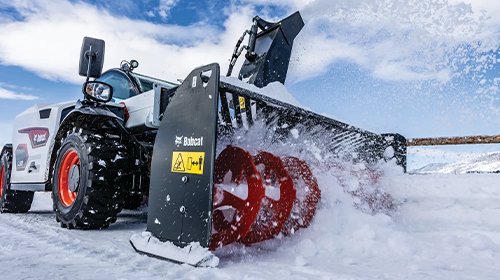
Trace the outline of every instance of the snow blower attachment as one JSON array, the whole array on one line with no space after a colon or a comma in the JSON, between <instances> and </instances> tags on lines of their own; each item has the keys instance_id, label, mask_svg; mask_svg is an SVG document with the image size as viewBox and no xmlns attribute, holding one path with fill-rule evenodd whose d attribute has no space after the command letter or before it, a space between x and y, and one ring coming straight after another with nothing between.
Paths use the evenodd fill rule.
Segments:
<instances>
[{"instance_id":1,"label":"snow blower attachment","mask_svg":"<svg viewBox=\"0 0 500 280\"><path fill-rule=\"evenodd\" d=\"M165 91L160 107L164 112L154 145L149 196L147 231L141 235L133 235L130 241L136 251L155 257L196 266L216 266L219 260L210 252L222 246L236 242L248 245L270 239L280 234L290 235L311 223L321 196L320 190L308 162L320 162L331 157L345 161L375 163L387 156L387 148L394 145L398 135L380 135L365 131L267 96L264 90L236 80L221 79L219 65L211 64L193 70L175 91ZM255 17L248 46L239 48L240 40L231 61L240 54L242 49L247 49L246 61L239 76L256 86L263 87L272 82L285 80L293 40L303 26L300 14L296 13L274 25ZM254 148L252 154L240 146ZM392 155L401 163L395 148Z\"/></svg>"}]
</instances>

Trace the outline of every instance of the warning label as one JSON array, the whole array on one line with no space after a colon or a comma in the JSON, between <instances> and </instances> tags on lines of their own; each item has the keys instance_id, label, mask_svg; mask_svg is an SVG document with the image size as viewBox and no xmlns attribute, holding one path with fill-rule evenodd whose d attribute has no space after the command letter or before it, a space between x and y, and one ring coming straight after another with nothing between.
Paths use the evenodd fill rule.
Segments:
<instances>
[{"instance_id":1,"label":"warning label","mask_svg":"<svg viewBox=\"0 0 500 280\"><path fill-rule=\"evenodd\" d=\"M172 157L172 166L171 171L173 172L180 173L199 174L199 175L203 174L204 158L206 152L182 152L174 151Z\"/></svg>"},{"instance_id":2,"label":"warning label","mask_svg":"<svg viewBox=\"0 0 500 280\"><path fill-rule=\"evenodd\" d=\"M243 110L245 109L245 98L241 96L239 96L239 99L240 109Z\"/></svg>"}]
</instances>

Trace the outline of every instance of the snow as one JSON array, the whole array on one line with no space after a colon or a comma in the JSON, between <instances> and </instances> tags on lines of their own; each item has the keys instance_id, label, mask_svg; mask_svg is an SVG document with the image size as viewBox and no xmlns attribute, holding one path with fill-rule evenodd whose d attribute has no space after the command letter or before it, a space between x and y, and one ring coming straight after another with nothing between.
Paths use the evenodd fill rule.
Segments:
<instances>
[{"instance_id":1,"label":"snow","mask_svg":"<svg viewBox=\"0 0 500 280\"><path fill-rule=\"evenodd\" d=\"M326 172L316 173L322 192L321 204L310 228L297 230L294 235L275 239L248 247L236 243L219 249L214 253L220 260L219 268L197 268L187 265L179 265L137 254L128 242L132 234L141 234L146 228L146 213L139 211L126 211L121 213L117 222L108 229L92 231L69 230L61 228L55 221L49 193L36 194L32 209L28 214L0 214L0 262L3 268L1 279L260 279L497 279L500 274L500 185L500 174L447 174L415 175L403 174L396 168L386 168L380 186L402 203L397 212L390 216L383 214L369 215L353 207L354 199L342 189L333 173Z\"/></svg>"},{"instance_id":2,"label":"snow","mask_svg":"<svg viewBox=\"0 0 500 280\"><path fill-rule=\"evenodd\" d=\"M298 107L303 107L297 100L288 90L284 85L279 82L273 82L269 84L263 88L259 88L253 85L240 80L234 77L229 77L221 76L220 79L224 82L229 83L248 90L282 101Z\"/></svg>"},{"instance_id":3,"label":"snow","mask_svg":"<svg viewBox=\"0 0 500 280\"><path fill-rule=\"evenodd\" d=\"M222 183L217 184L217 187L224 191L228 192L237 197L245 201L248 197L248 186L245 182L239 183L235 183L231 182L232 174L233 173L229 170L225 175ZM223 199L222 196L221 199Z\"/></svg>"},{"instance_id":4,"label":"snow","mask_svg":"<svg viewBox=\"0 0 500 280\"><path fill-rule=\"evenodd\" d=\"M496 153L488 153L483 155L472 157L466 158L456 162L446 163L433 163L412 171L414 173L424 174L441 173L466 174L464 173L475 173L500 172L500 152Z\"/></svg>"},{"instance_id":5,"label":"snow","mask_svg":"<svg viewBox=\"0 0 500 280\"><path fill-rule=\"evenodd\" d=\"M408 147L407 153L408 165L408 169L409 173L420 174L443 173L454 174L477 173L500 172L500 145L496 144L487 144L485 145L459 145L454 147L448 146L432 147Z\"/></svg>"},{"instance_id":6,"label":"snow","mask_svg":"<svg viewBox=\"0 0 500 280\"><path fill-rule=\"evenodd\" d=\"M133 244L134 248L140 252L153 255L157 257L164 258L168 260L173 260L188 264L195 266L199 266L216 267L220 260L212 254L208 249L201 246L199 242L190 244L182 249L171 242L162 242L155 237L149 232L146 231L140 234L133 234L129 241Z\"/></svg>"}]
</instances>

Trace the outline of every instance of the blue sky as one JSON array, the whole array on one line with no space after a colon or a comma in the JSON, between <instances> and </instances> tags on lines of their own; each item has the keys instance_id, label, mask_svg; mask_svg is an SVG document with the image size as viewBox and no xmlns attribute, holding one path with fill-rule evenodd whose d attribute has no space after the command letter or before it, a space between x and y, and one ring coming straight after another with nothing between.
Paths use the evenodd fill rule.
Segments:
<instances>
[{"instance_id":1,"label":"blue sky","mask_svg":"<svg viewBox=\"0 0 500 280\"><path fill-rule=\"evenodd\" d=\"M182 78L193 68L205 63L219 62L224 72L234 45L244 29L249 28L252 17L257 14L267 19L276 20L298 10L302 12L306 25L296 42L286 86L299 102L315 111L333 116L341 120L375 132L399 132L408 137L443 136L481 134L500 134L499 48L500 44L500 4L494 0L457 1L423 0L366 1L292 0L243 0L223 1L147 0L73 1L65 0L43 1L0 0L0 131L0 142L5 143L10 137L11 124L16 114L36 103L50 103L80 98L82 78L77 75L78 55L82 37L86 35L105 39L107 44L105 68L116 67L122 59L137 59L140 63L139 72L170 80Z\"/></svg>"}]
</instances>

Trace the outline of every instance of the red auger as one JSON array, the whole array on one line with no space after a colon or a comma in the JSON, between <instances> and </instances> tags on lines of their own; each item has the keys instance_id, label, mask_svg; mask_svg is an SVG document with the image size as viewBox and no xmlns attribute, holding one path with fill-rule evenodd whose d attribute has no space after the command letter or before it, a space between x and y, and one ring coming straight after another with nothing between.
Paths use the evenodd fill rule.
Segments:
<instances>
[{"instance_id":1,"label":"red auger","mask_svg":"<svg viewBox=\"0 0 500 280\"><path fill-rule=\"evenodd\" d=\"M215 163L215 179L213 217L213 233L210 248L213 250L221 246L235 242L239 242L247 245L274 238L281 233L288 235L292 234L298 229L307 227L315 213L321 194L316 180L307 164L303 161L294 157L288 157L280 158L268 152L262 151L254 156L241 148L229 146L220 153Z\"/></svg>"}]
</instances>

